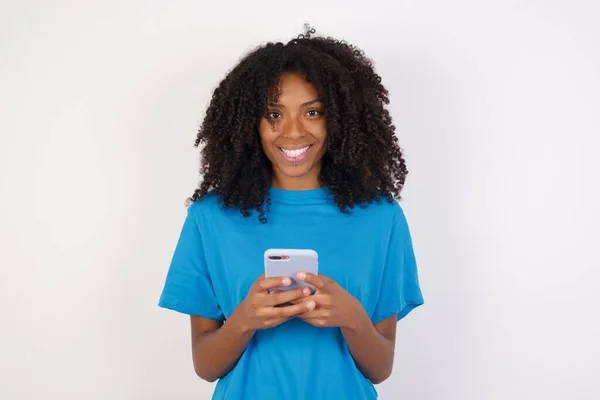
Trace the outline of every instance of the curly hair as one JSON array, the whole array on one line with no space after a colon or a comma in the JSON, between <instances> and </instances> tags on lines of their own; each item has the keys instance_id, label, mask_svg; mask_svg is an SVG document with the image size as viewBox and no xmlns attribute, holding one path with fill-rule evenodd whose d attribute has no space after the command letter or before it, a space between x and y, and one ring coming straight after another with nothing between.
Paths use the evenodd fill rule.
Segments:
<instances>
[{"instance_id":1,"label":"curly hair","mask_svg":"<svg viewBox=\"0 0 600 400\"><path fill-rule=\"evenodd\" d=\"M381 77L375 73L373 63L362 50L344 41L328 37L315 36L315 30L307 26L304 32L287 43L268 43L255 49L244 56L215 89L195 141L195 148L201 146L201 181L187 204L201 199L211 192L217 194L222 205L227 208L238 208L246 218L254 208L262 224L266 222L271 203L269 193L272 181L272 166L263 151L257 126L267 107L269 91L277 86L280 76L285 72L297 72L303 74L308 82L314 85L325 107L327 138L327 149L322 161L320 176L321 183L328 187L340 211L345 213L356 206L378 201L383 197L392 203L395 196L398 200L408 172L389 111L384 107L389 103L388 90L383 86Z\"/></svg>"}]
</instances>

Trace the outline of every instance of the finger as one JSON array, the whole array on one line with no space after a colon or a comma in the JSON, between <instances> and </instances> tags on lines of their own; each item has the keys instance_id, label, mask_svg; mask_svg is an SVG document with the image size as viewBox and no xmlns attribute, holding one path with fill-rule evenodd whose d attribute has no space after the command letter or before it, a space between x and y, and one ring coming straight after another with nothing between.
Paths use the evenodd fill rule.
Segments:
<instances>
[{"instance_id":1,"label":"finger","mask_svg":"<svg viewBox=\"0 0 600 400\"><path fill-rule=\"evenodd\" d=\"M309 311L314 310L317 305L313 302L308 302L306 303L293 305L282 307L265 307L260 310L259 314L264 317L271 318L287 318Z\"/></svg>"},{"instance_id":2,"label":"finger","mask_svg":"<svg viewBox=\"0 0 600 400\"><path fill-rule=\"evenodd\" d=\"M277 326L289 320L289 318L271 318L273 319L268 319L263 322L264 327L267 328L272 328Z\"/></svg>"},{"instance_id":3,"label":"finger","mask_svg":"<svg viewBox=\"0 0 600 400\"><path fill-rule=\"evenodd\" d=\"M250 288L250 292L256 292L261 290L260 286L260 282L264 279L264 273L263 273L253 282Z\"/></svg>"},{"instance_id":4,"label":"finger","mask_svg":"<svg viewBox=\"0 0 600 400\"><path fill-rule=\"evenodd\" d=\"M311 294L311 290L307 287L291 290L287 291L275 292L265 295L261 297L260 304L264 306L272 306L279 305L295 301L301 298L309 296Z\"/></svg>"},{"instance_id":5,"label":"finger","mask_svg":"<svg viewBox=\"0 0 600 400\"><path fill-rule=\"evenodd\" d=\"M326 294L316 294L311 296L307 296L291 301L295 304L298 304L307 302L312 300L316 302L317 307L330 307L332 303L331 300L331 296Z\"/></svg>"},{"instance_id":6,"label":"finger","mask_svg":"<svg viewBox=\"0 0 600 400\"><path fill-rule=\"evenodd\" d=\"M314 326L319 327L324 327L328 326L327 320L320 318L307 318L303 316L302 315L302 320Z\"/></svg>"},{"instance_id":7,"label":"finger","mask_svg":"<svg viewBox=\"0 0 600 400\"><path fill-rule=\"evenodd\" d=\"M314 286L318 289L322 289L326 282L323 276L319 276L306 272L298 272L297 276L299 280L310 284Z\"/></svg>"},{"instance_id":8,"label":"finger","mask_svg":"<svg viewBox=\"0 0 600 400\"><path fill-rule=\"evenodd\" d=\"M288 277L272 277L270 278L263 278L259 280L259 288L264 291L275 288L282 287L286 287L292 284L292 280Z\"/></svg>"},{"instance_id":9,"label":"finger","mask_svg":"<svg viewBox=\"0 0 600 400\"><path fill-rule=\"evenodd\" d=\"M314 308L316 309L309 310L303 313L302 314L302 319L306 320L309 319L314 320L318 319L322 319L327 320L331 315L331 313L327 310L322 309L318 308Z\"/></svg>"}]
</instances>

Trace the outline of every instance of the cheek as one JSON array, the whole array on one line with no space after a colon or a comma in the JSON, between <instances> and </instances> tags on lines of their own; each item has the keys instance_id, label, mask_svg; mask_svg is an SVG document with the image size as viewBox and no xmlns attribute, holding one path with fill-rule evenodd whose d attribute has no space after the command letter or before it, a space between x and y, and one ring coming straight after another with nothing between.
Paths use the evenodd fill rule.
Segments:
<instances>
[{"instance_id":1,"label":"cheek","mask_svg":"<svg viewBox=\"0 0 600 400\"><path fill-rule=\"evenodd\" d=\"M324 140L321 145L321 147L319 150L319 154L318 152L317 158L319 159L323 158L325 154L327 151L327 142L328 141Z\"/></svg>"},{"instance_id":2,"label":"cheek","mask_svg":"<svg viewBox=\"0 0 600 400\"><path fill-rule=\"evenodd\" d=\"M316 134L315 135L321 142L326 143L327 137L327 125L325 120L323 120L318 126L316 130L315 129Z\"/></svg>"},{"instance_id":3,"label":"cheek","mask_svg":"<svg viewBox=\"0 0 600 400\"><path fill-rule=\"evenodd\" d=\"M259 125L259 129L258 129L261 142L265 147L268 143L272 143L275 140L276 136L275 132L273 132L272 128L269 123L263 120Z\"/></svg>"},{"instance_id":4,"label":"cheek","mask_svg":"<svg viewBox=\"0 0 600 400\"><path fill-rule=\"evenodd\" d=\"M325 151L327 147L328 137L327 133L326 126L324 123L323 125L316 135L315 135L321 144L321 152L325 152Z\"/></svg>"},{"instance_id":5,"label":"cheek","mask_svg":"<svg viewBox=\"0 0 600 400\"><path fill-rule=\"evenodd\" d=\"M271 162L275 161L273 146L274 141L277 139L277 134L272 129L268 122L260 123L259 130L259 134L263 152Z\"/></svg>"}]
</instances>

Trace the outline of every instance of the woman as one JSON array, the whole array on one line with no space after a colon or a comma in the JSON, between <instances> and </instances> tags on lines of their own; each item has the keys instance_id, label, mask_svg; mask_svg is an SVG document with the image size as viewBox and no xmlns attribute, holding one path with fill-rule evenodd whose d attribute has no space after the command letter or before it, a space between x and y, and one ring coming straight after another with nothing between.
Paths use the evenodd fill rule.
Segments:
<instances>
[{"instance_id":1,"label":"woman","mask_svg":"<svg viewBox=\"0 0 600 400\"><path fill-rule=\"evenodd\" d=\"M387 379L392 372L397 321L423 303L408 225L398 201L408 171L387 109L388 93L363 52L345 42L316 36L310 28L304 34L286 44L272 42L247 54L216 88L196 140L196 146L202 145L202 183L194 192L159 302L160 306L191 315L194 371L205 381L219 381L212 399L376 399L375 385ZM297 278L315 286L316 292L268 290L291 284L290 278L264 278L263 253L270 248L314 249L319 255L319 276L300 272Z\"/></svg>"}]
</instances>

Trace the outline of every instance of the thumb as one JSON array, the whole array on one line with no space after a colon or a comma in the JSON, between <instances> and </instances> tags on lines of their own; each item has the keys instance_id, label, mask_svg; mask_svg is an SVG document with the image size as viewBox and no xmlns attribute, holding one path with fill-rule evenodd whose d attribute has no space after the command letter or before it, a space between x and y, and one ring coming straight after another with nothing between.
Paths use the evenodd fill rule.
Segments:
<instances>
[{"instance_id":1,"label":"thumb","mask_svg":"<svg viewBox=\"0 0 600 400\"><path fill-rule=\"evenodd\" d=\"M300 272L297 274L297 278L301 281L305 282L312 285L316 288L318 289L322 289L325 285L325 279L321 276L316 275L306 272Z\"/></svg>"}]
</instances>

